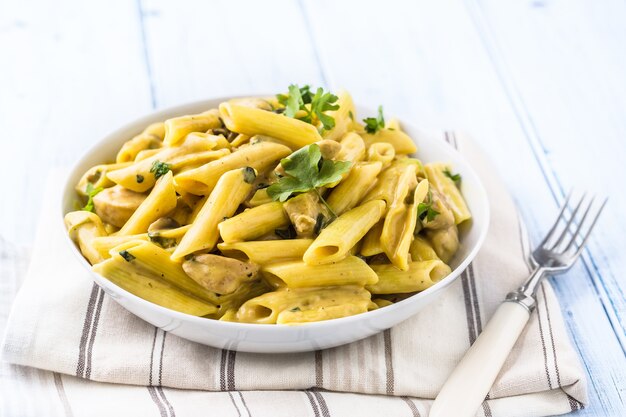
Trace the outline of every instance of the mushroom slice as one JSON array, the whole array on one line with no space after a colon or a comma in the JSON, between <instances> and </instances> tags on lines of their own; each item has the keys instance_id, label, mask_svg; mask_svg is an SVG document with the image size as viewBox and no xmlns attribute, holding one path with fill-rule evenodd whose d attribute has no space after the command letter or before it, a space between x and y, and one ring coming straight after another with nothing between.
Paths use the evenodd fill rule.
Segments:
<instances>
[{"instance_id":1,"label":"mushroom slice","mask_svg":"<svg viewBox=\"0 0 626 417\"><path fill-rule=\"evenodd\" d=\"M253 263L248 262L244 262L234 259L212 254L204 254L195 256L191 259L186 261L182 264L183 269L188 276L205 288L211 291L221 294L229 294L235 292L243 283L255 280L259 270L259 266Z\"/></svg>"},{"instance_id":2,"label":"mushroom slice","mask_svg":"<svg viewBox=\"0 0 626 417\"><path fill-rule=\"evenodd\" d=\"M95 212L104 222L122 228L134 212L145 199L146 195L142 193L135 192L118 185L105 189L93 197Z\"/></svg>"}]
</instances>

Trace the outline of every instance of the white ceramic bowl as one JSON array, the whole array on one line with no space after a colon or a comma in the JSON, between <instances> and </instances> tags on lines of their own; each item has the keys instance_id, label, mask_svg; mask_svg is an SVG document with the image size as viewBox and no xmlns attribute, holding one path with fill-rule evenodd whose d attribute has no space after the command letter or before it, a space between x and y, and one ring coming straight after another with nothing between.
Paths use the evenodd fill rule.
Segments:
<instances>
[{"instance_id":1,"label":"white ceramic bowl","mask_svg":"<svg viewBox=\"0 0 626 417\"><path fill-rule=\"evenodd\" d=\"M78 249L68 237L67 241L78 259L86 268L85 276L91 278L110 296L129 311L148 322L178 336L210 346L248 352L271 353L310 351L337 346L364 338L396 325L417 313L440 294L460 275L476 255L485 238L489 222L489 207L486 192L475 172L460 154L444 141L425 134L403 120L402 127L417 143L422 161L443 161L452 163L455 171L462 175L462 191L473 216L472 222L461 230L461 242L460 249L451 263L452 273L432 287L407 299L384 308L349 317L299 325L266 325L225 322L197 317L170 310L142 299L124 290L93 271ZM135 121L114 132L101 140L79 160L70 173L64 188L59 222L63 215L73 209L77 196L73 188L84 172L94 165L113 160L117 152L124 142L144 129L148 124L181 115L197 113L216 106L226 98L217 98L158 111ZM374 115L374 111L359 107L358 115Z\"/></svg>"}]
</instances>

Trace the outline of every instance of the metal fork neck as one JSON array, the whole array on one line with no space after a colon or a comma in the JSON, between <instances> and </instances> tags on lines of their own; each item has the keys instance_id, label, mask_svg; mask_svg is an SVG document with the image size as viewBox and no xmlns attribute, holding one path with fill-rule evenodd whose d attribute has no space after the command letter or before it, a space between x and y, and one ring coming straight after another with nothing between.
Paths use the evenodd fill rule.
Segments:
<instances>
[{"instance_id":1,"label":"metal fork neck","mask_svg":"<svg viewBox=\"0 0 626 417\"><path fill-rule=\"evenodd\" d=\"M516 290L507 294L505 301L508 302L515 302L526 308L529 312L533 311L536 305L536 300L535 295L541 281L545 275L545 269L537 266L531 274L527 281Z\"/></svg>"}]
</instances>

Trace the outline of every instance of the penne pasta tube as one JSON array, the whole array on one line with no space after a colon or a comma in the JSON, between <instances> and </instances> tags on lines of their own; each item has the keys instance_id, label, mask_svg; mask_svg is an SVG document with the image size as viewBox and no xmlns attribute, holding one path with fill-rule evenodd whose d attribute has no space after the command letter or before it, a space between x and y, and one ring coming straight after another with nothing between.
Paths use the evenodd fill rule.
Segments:
<instances>
[{"instance_id":1,"label":"penne pasta tube","mask_svg":"<svg viewBox=\"0 0 626 417\"><path fill-rule=\"evenodd\" d=\"M245 211L218 224L219 231L224 242L229 243L240 241L252 240L272 232L277 228L285 226L289 224L289 218L283 209L283 204L279 202L271 202Z\"/></svg>"},{"instance_id":2,"label":"penne pasta tube","mask_svg":"<svg viewBox=\"0 0 626 417\"><path fill-rule=\"evenodd\" d=\"M250 207L256 207L273 201L271 197L267 194L267 188L263 188L257 190L252 197L247 203Z\"/></svg>"},{"instance_id":3,"label":"penne pasta tube","mask_svg":"<svg viewBox=\"0 0 626 417\"><path fill-rule=\"evenodd\" d=\"M328 204L338 216L346 211L351 209L357 205L374 185L377 181L377 177L381 170L382 166L382 162L375 162L371 163L359 163L354 166L347 177L339 183L339 185L333 189L327 200Z\"/></svg>"},{"instance_id":4,"label":"penne pasta tube","mask_svg":"<svg viewBox=\"0 0 626 417\"><path fill-rule=\"evenodd\" d=\"M350 130L356 111L351 95L346 90L341 90L337 95L338 99L336 104L340 107L336 110L327 111L328 116L333 117L335 121L335 126L331 129L323 134L324 139L338 140L346 134Z\"/></svg>"},{"instance_id":5,"label":"penne pasta tube","mask_svg":"<svg viewBox=\"0 0 626 417\"><path fill-rule=\"evenodd\" d=\"M381 162L383 167L386 168L392 161L395 157L395 150L393 146L388 143L378 142L370 145L367 152L367 160L371 162Z\"/></svg>"},{"instance_id":6,"label":"penne pasta tube","mask_svg":"<svg viewBox=\"0 0 626 417\"><path fill-rule=\"evenodd\" d=\"M136 160L137 155L142 151L159 149L163 146L164 130L164 123L160 122L149 125L142 133L141 133L125 143L119 151L116 157L116 163L130 162Z\"/></svg>"},{"instance_id":7,"label":"penne pasta tube","mask_svg":"<svg viewBox=\"0 0 626 417\"><path fill-rule=\"evenodd\" d=\"M153 222L176 208L177 202L176 192L174 186L172 173L169 172L159 179L154 188L119 231L117 235L129 235L147 232L149 225Z\"/></svg>"},{"instance_id":8,"label":"penne pasta tube","mask_svg":"<svg viewBox=\"0 0 626 417\"><path fill-rule=\"evenodd\" d=\"M165 121L165 136L163 141L166 146L178 146L188 134L194 132L205 132L210 129L219 128L221 124L219 117L219 112L215 108L202 113L194 115L187 115L169 119Z\"/></svg>"},{"instance_id":9,"label":"penne pasta tube","mask_svg":"<svg viewBox=\"0 0 626 417\"><path fill-rule=\"evenodd\" d=\"M247 301L239 309L235 315L235 321L262 324L293 324L333 319L348 316L365 312L372 308L373 304L369 292L359 287L349 286L345 287L285 289L266 293Z\"/></svg>"},{"instance_id":10,"label":"penne pasta tube","mask_svg":"<svg viewBox=\"0 0 626 417\"><path fill-rule=\"evenodd\" d=\"M385 218L380 240L383 250L393 265L404 271L408 269L408 262L409 250L417 222L417 205L422 202L428 193L428 180L422 180L417 186L414 191L411 205L404 204L406 194L403 190L398 193L398 200L394 201L389 209Z\"/></svg>"},{"instance_id":11,"label":"penne pasta tube","mask_svg":"<svg viewBox=\"0 0 626 417\"><path fill-rule=\"evenodd\" d=\"M158 162L168 164L177 158L198 152L209 151L215 147L215 142L209 139L190 135L180 146L163 148L161 151L148 158L135 163L127 167L109 172L107 176L109 179L117 184L136 192L145 192L154 186L157 176L154 170L154 164ZM167 166L171 169L171 165Z\"/></svg>"},{"instance_id":12,"label":"penne pasta tube","mask_svg":"<svg viewBox=\"0 0 626 417\"><path fill-rule=\"evenodd\" d=\"M231 170L248 166L262 172L273 166L282 158L292 153L288 147L279 144L268 142L260 142L253 145L247 145L228 155L197 168L176 175L175 179L178 188L189 193L199 195L206 195L210 193L216 185L220 177L226 172Z\"/></svg>"},{"instance_id":13,"label":"penne pasta tube","mask_svg":"<svg viewBox=\"0 0 626 417\"><path fill-rule=\"evenodd\" d=\"M363 201L368 201L381 199L385 201L389 207L397 198L396 195L398 189L404 190L406 184L416 184L416 175L417 165L411 161L400 160L393 163L386 169L381 172L375 185L364 197Z\"/></svg>"},{"instance_id":14,"label":"penne pasta tube","mask_svg":"<svg viewBox=\"0 0 626 417\"><path fill-rule=\"evenodd\" d=\"M75 188L78 194L82 196L86 196L86 191L88 183L92 184L94 189L100 188L108 188L116 185L106 176L109 172L127 167L131 165L130 161L125 163L105 164L95 166L86 171L81 178Z\"/></svg>"},{"instance_id":15,"label":"penne pasta tube","mask_svg":"<svg viewBox=\"0 0 626 417\"><path fill-rule=\"evenodd\" d=\"M387 129L382 129L373 134L367 133L361 133L361 135L367 147L368 147L377 142L389 143L394 147L395 153L399 155L404 154L411 154L417 152L417 147L411 138L405 133L400 130L395 129L393 130L386 128Z\"/></svg>"},{"instance_id":16,"label":"penne pasta tube","mask_svg":"<svg viewBox=\"0 0 626 417\"><path fill-rule=\"evenodd\" d=\"M411 256L412 261L419 261L436 260L440 259L431 245L426 239L421 236L417 235L414 239L410 246L409 252Z\"/></svg>"},{"instance_id":17,"label":"penne pasta tube","mask_svg":"<svg viewBox=\"0 0 626 417\"><path fill-rule=\"evenodd\" d=\"M267 278L269 282L276 286L286 286L290 288L334 286L349 285L373 285L377 280L376 275L368 265L361 259L355 256L349 256L342 260L331 264L318 265L312 266L298 260L269 264L262 267L263 275Z\"/></svg>"},{"instance_id":18,"label":"penne pasta tube","mask_svg":"<svg viewBox=\"0 0 626 417\"><path fill-rule=\"evenodd\" d=\"M245 242L221 243L217 245L218 249L226 256L244 260L248 260L256 264L264 265L296 259L300 260L314 239L287 239L285 240L249 241Z\"/></svg>"},{"instance_id":19,"label":"penne pasta tube","mask_svg":"<svg viewBox=\"0 0 626 417\"><path fill-rule=\"evenodd\" d=\"M81 210L67 213L64 218L65 225L68 230L68 234L73 241L78 244L82 254L92 265L102 261L104 258L100 253L93 245L93 240L102 236L106 236L106 232L100 218L95 214L91 212Z\"/></svg>"},{"instance_id":20,"label":"penne pasta tube","mask_svg":"<svg viewBox=\"0 0 626 417\"><path fill-rule=\"evenodd\" d=\"M134 162L139 162L157 154L157 153L161 152L162 148L157 148L159 149L149 149L143 150L138 152L134 160Z\"/></svg>"},{"instance_id":21,"label":"penne pasta tube","mask_svg":"<svg viewBox=\"0 0 626 417\"><path fill-rule=\"evenodd\" d=\"M230 154L230 150L225 148L217 150L204 151L180 156L172 159L170 163L172 170L177 171L184 168L193 169L212 161L216 160Z\"/></svg>"},{"instance_id":22,"label":"penne pasta tube","mask_svg":"<svg viewBox=\"0 0 626 417\"><path fill-rule=\"evenodd\" d=\"M256 175L253 169L247 167L228 171L220 177L213 191L203 205L189 230L184 236L172 255L172 260L179 260L191 253L201 250L212 250L217 243L219 237L218 224L223 221L224 217L229 217L233 215L241 203L245 200L252 189L252 184Z\"/></svg>"},{"instance_id":23,"label":"penne pasta tube","mask_svg":"<svg viewBox=\"0 0 626 417\"><path fill-rule=\"evenodd\" d=\"M442 163L429 163L424 166L426 176L434 188L447 198L447 202L454 215L456 224L459 224L471 218L471 214L463 197L460 191L453 180L444 173L449 170L449 165Z\"/></svg>"},{"instance_id":24,"label":"penne pasta tube","mask_svg":"<svg viewBox=\"0 0 626 417\"><path fill-rule=\"evenodd\" d=\"M378 276L379 280L376 284L365 286L373 294L386 294L409 293L425 290L435 284L449 274L451 270L449 266L439 260L428 260L430 261L410 262L407 271L402 271L390 264L379 264L371 266Z\"/></svg>"},{"instance_id":25,"label":"penne pasta tube","mask_svg":"<svg viewBox=\"0 0 626 417\"><path fill-rule=\"evenodd\" d=\"M344 135L340 140L341 148L335 158L336 160L356 162L363 160L365 156L366 152L366 148L364 142L361 137L357 134L353 132L349 132Z\"/></svg>"},{"instance_id":26,"label":"penne pasta tube","mask_svg":"<svg viewBox=\"0 0 626 417\"><path fill-rule=\"evenodd\" d=\"M382 231L384 223L384 219L378 222L375 226L371 228L365 236L359 253L363 256L368 257L383 253L383 249L380 242L380 238Z\"/></svg>"},{"instance_id":27,"label":"penne pasta tube","mask_svg":"<svg viewBox=\"0 0 626 417\"><path fill-rule=\"evenodd\" d=\"M222 103L219 107L220 116L229 130L250 136L259 135L265 135L276 138L291 144L296 148L299 148L318 141L323 140L316 127L300 120L264 110L238 105L231 103Z\"/></svg>"},{"instance_id":28,"label":"penne pasta tube","mask_svg":"<svg viewBox=\"0 0 626 417\"><path fill-rule=\"evenodd\" d=\"M309 265L319 265L339 261L345 258L352 247L377 223L384 213L386 205L383 200L373 200L351 210L341 215L321 232L303 256L303 260Z\"/></svg>"}]
</instances>

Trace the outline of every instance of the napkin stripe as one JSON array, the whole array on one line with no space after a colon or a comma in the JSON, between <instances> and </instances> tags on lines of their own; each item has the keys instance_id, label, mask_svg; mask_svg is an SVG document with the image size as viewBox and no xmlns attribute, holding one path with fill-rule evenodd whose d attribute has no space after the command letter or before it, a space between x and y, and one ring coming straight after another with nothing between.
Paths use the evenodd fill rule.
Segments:
<instances>
[{"instance_id":1,"label":"napkin stripe","mask_svg":"<svg viewBox=\"0 0 626 417\"><path fill-rule=\"evenodd\" d=\"M221 350L220 363L220 390L222 391L226 391L226 359L227 353L228 351L224 349Z\"/></svg>"},{"instance_id":2,"label":"napkin stripe","mask_svg":"<svg viewBox=\"0 0 626 417\"><path fill-rule=\"evenodd\" d=\"M233 396L231 391L227 391L227 393L231 401L237 412L237 416L240 417L242 417L241 411L235 400L234 396Z\"/></svg>"},{"instance_id":3,"label":"napkin stripe","mask_svg":"<svg viewBox=\"0 0 626 417\"><path fill-rule=\"evenodd\" d=\"M400 397L408 406L411 411L412 415L412 417L421 417L421 416L414 402L409 399L409 398L405 396L401 396L403 397Z\"/></svg>"},{"instance_id":4,"label":"napkin stripe","mask_svg":"<svg viewBox=\"0 0 626 417\"><path fill-rule=\"evenodd\" d=\"M147 388L153 401L156 405L159 411L161 417L175 417L175 413L170 403L166 400L163 392L162 387L157 387L151 386Z\"/></svg>"},{"instance_id":5,"label":"napkin stripe","mask_svg":"<svg viewBox=\"0 0 626 417\"><path fill-rule=\"evenodd\" d=\"M487 401L485 399L482 404L483 412L485 416L486 417L492 417L492 412L489 405ZM487 397L488 399L488 394Z\"/></svg>"},{"instance_id":6,"label":"napkin stripe","mask_svg":"<svg viewBox=\"0 0 626 417\"><path fill-rule=\"evenodd\" d=\"M384 346L384 351L386 371L386 391L387 395L394 395L394 387L395 383L394 378L394 374L392 356L392 346L391 333L392 329L387 329L383 332Z\"/></svg>"},{"instance_id":7,"label":"napkin stripe","mask_svg":"<svg viewBox=\"0 0 626 417\"><path fill-rule=\"evenodd\" d=\"M323 417L330 417L330 413L326 402L322 395L322 393L318 390L312 390L312 392L314 396L317 401Z\"/></svg>"},{"instance_id":8,"label":"napkin stripe","mask_svg":"<svg viewBox=\"0 0 626 417\"><path fill-rule=\"evenodd\" d=\"M156 340L158 331L158 327L155 326L154 331L154 336L153 336L151 352L150 357L149 380L148 386L153 386L153 368L154 352L156 344Z\"/></svg>"},{"instance_id":9,"label":"napkin stripe","mask_svg":"<svg viewBox=\"0 0 626 417\"><path fill-rule=\"evenodd\" d=\"M541 288L547 321L548 323L548 327L554 360L555 371L556 375L557 381L559 388L563 390L560 375L558 364L555 341L552 327L552 323L550 318L550 314L545 291L545 288L542 284ZM584 408L583 404L579 402L564 391L563 391L567 396L571 411L575 411L580 408Z\"/></svg>"},{"instance_id":10,"label":"napkin stripe","mask_svg":"<svg viewBox=\"0 0 626 417\"><path fill-rule=\"evenodd\" d=\"M237 393L238 393L242 403L248 415L248 417L252 417L252 415L248 406L241 391L237 391Z\"/></svg>"},{"instance_id":11,"label":"napkin stripe","mask_svg":"<svg viewBox=\"0 0 626 417\"><path fill-rule=\"evenodd\" d=\"M221 353L220 364L220 391L232 390L236 390L235 379L235 371L234 373L236 355L236 351L226 350L228 349L222 349Z\"/></svg>"},{"instance_id":12,"label":"napkin stripe","mask_svg":"<svg viewBox=\"0 0 626 417\"><path fill-rule=\"evenodd\" d=\"M76 376L86 378L86 361L89 365L89 374L91 370L91 348L94 346L92 341L95 335L93 332L95 316L97 308L97 316L99 317L102 301L97 302L103 297L103 291L97 284L93 283L91 292L84 321L83 330L79 345L79 354L76 372ZM87 354L90 357L86 358ZM95 325L97 329L97 323Z\"/></svg>"},{"instance_id":13,"label":"napkin stripe","mask_svg":"<svg viewBox=\"0 0 626 417\"><path fill-rule=\"evenodd\" d=\"M540 338L542 347L542 351L544 359L544 367L548 384L549 389L553 389L552 383L549 370L547 350L545 339L542 322L540 310L541 309L537 308L537 319Z\"/></svg>"},{"instance_id":14,"label":"napkin stripe","mask_svg":"<svg viewBox=\"0 0 626 417\"><path fill-rule=\"evenodd\" d=\"M103 302L105 295L104 291L100 288L98 292L99 297L97 303L96 310L95 308L94 318L92 326L91 335L88 346L87 352L87 356L85 374L85 378L90 379L91 372L92 358L92 353L93 347L95 340L101 313Z\"/></svg>"},{"instance_id":15,"label":"napkin stripe","mask_svg":"<svg viewBox=\"0 0 626 417\"><path fill-rule=\"evenodd\" d=\"M316 351L315 352L315 386L319 388L323 386L324 377L323 376L323 351L319 350L318 350Z\"/></svg>"},{"instance_id":16,"label":"napkin stripe","mask_svg":"<svg viewBox=\"0 0 626 417\"><path fill-rule=\"evenodd\" d=\"M234 373L236 354L237 352L233 350L228 351L229 355L228 360L227 375L228 389L231 390L235 390L235 371Z\"/></svg>"},{"instance_id":17,"label":"napkin stripe","mask_svg":"<svg viewBox=\"0 0 626 417\"><path fill-rule=\"evenodd\" d=\"M303 391L306 395L309 401L315 417L320 417L320 411L310 391L306 390L304 391Z\"/></svg>"}]
</instances>

